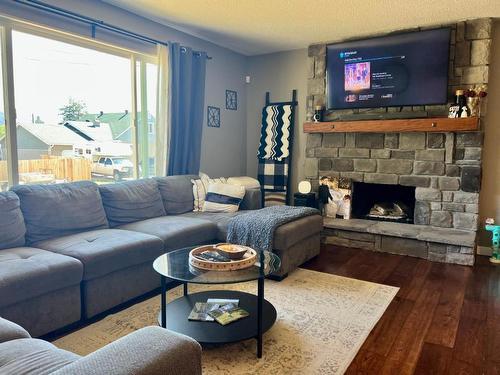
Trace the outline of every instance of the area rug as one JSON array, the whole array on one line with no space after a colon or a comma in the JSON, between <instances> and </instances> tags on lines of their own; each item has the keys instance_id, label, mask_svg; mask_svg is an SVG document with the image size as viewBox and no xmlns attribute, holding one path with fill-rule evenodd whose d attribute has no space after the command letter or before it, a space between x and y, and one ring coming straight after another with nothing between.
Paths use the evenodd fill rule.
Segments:
<instances>
[{"instance_id":1,"label":"area rug","mask_svg":"<svg viewBox=\"0 0 500 375\"><path fill-rule=\"evenodd\" d=\"M397 293L398 288L298 268L282 282L265 281L265 297L276 307L278 314L277 322L264 336L264 352L262 360L256 357L256 344L255 340L220 346L211 346L203 348L203 374L275 374L343 374L373 328ZM138 304L61 338L53 343L59 347L83 355L87 354L137 329L156 323L160 301L158 296ZM256 294L256 282L228 285L214 285L213 289L234 289ZM182 292L181 288L174 288L169 294L169 300L180 296ZM190 285L190 292L205 290L213 287Z\"/></svg>"}]
</instances>

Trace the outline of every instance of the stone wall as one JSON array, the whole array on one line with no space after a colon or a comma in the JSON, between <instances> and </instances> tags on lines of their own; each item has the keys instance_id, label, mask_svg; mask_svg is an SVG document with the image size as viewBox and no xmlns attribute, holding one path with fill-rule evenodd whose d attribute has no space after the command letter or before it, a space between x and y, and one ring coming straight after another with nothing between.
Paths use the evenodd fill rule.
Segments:
<instances>
[{"instance_id":1,"label":"stone wall","mask_svg":"<svg viewBox=\"0 0 500 375\"><path fill-rule=\"evenodd\" d=\"M483 141L483 132L440 133L348 133L308 134L307 139L305 168L306 176L316 187L319 175L345 176L357 181L373 183L398 184L416 187L415 224L476 232L478 227L479 197L481 174L481 157ZM487 85L492 31L492 19L478 19L451 25L452 31L450 50L449 85L449 102L453 101L454 91L459 88L466 89L481 84ZM311 114L315 105L326 105L326 43L309 46L308 92L307 109ZM387 112L402 111L427 111L430 116L447 116L448 105L411 107L389 108ZM364 113L386 113L385 107L367 109L326 111L324 120L335 120L342 114ZM481 124L484 124L487 100L483 100L481 107Z\"/></svg>"},{"instance_id":2,"label":"stone wall","mask_svg":"<svg viewBox=\"0 0 500 375\"><path fill-rule=\"evenodd\" d=\"M330 219L325 219L325 228L322 234L322 239L324 243L342 246L359 248L368 250L388 252L396 254L407 255L435 261L467 265L474 264L474 237L465 235L462 231L455 231L451 234L448 230L439 228L432 233L428 232L431 227L424 228L418 225L414 225L353 219L348 221L348 226L340 220ZM437 237L442 237L444 241L440 242L435 241Z\"/></svg>"},{"instance_id":3,"label":"stone wall","mask_svg":"<svg viewBox=\"0 0 500 375\"><path fill-rule=\"evenodd\" d=\"M324 175L350 178L354 181L385 184L397 184L416 187L415 224L462 229L476 231L478 223L478 203L480 183L480 170L481 140L480 133L421 133L347 133L309 134L306 151L307 161L306 176L316 181L320 175ZM462 159L455 160L457 152Z\"/></svg>"}]
</instances>

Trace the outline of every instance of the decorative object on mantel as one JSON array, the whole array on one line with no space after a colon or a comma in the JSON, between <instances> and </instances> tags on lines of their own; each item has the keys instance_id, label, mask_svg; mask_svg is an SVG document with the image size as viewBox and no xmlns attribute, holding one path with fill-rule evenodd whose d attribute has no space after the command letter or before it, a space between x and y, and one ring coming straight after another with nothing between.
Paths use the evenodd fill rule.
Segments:
<instances>
[{"instance_id":1,"label":"decorative object on mantel","mask_svg":"<svg viewBox=\"0 0 500 375\"><path fill-rule=\"evenodd\" d=\"M455 91L455 100L454 104L450 106L449 111L448 117L451 118L465 118L469 117L470 113L470 111L468 107L467 108L466 98L464 92L465 91L460 89Z\"/></svg>"},{"instance_id":2,"label":"decorative object on mantel","mask_svg":"<svg viewBox=\"0 0 500 375\"><path fill-rule=\"evenodd\" d=\"M481 99L487 96L486 87L485 85L479 85L481 86L476 86L471 89L469 89L465 92L465 96L467 101L467 105L470 111L470 115L480 117L480 103Z\"/></svg>"},{"instance_id":3,"label":"decorative object on mantel","mask_svg":"<svg viewBox=\"0 0 500 375\"><path fill-rule=\"evenodd\" d=\"M235 91L230 90L226 90L226 109L231 110L237 110L237 92Z\"/></svg>"},{"instance_id":4,"label":"decorative object on mantel","mask_svg":"<svg viewBox=\"0 0 500 375\"><path fill-rule=\"evenodd\" d=\"M313 119L315 123L322 122L323 120L323 107L321 106L316 106L315 108L315 112L313 118Z\"/></svg>"},{"instance_id":5,"label":"decorative object on mantel","mask_svg":"<svg viewBox=\"0 0 500 375\"><path fill-rule=\"evenodd\" d=\"M477 117L457 118L435 117L437 118L415 119L375 120L347 121L332 121L319 123L307 122L303 124L303 129L304 133L323 133L344 132L342 133L354 132L358 133L365 132L386 132L390 133L399 132L454 132L475 131L479 130L479 122Z\"/></svg>"},{"instance_id":6,"label":"decorative object on mantel","mask_svg":"<svg viewBox=\"0 0 500 375\"><path fill-rule=\"evenodd\" d=\"M500 264L500 225L495 225L494 226L495 222L493 218L487 218L486 221L485 229L488 231L492 232L492 255L490 259L490 263Z\"/></svg>"},{"instance_id":7,"label":"decorative object on mantel","mask_svg":"<svg viewBox=\"0 0 500 375\"><path fill-rule=\"evenodd\" d=\"M218 107L208 106L207 109L207 123L208 127L213 127L220 128L220 108Z\"/></svg>"},{"instance_id":8,"label":"decorative object on mantel","mask_svg":"<svg viewBox=\"0 0 500 375\"><path fill-rule=\"evenodd\" d=\"M287 102L270 102L270 93L266 91L266 104L262 111L261 135L258 151L258 179L261 185L263 206L284 205L290 203L290 188L289 167L292 156L294 128L294 114L297 103L297 93L295 89L292 92L292 100Z\"/></svg>"}]
</instances>

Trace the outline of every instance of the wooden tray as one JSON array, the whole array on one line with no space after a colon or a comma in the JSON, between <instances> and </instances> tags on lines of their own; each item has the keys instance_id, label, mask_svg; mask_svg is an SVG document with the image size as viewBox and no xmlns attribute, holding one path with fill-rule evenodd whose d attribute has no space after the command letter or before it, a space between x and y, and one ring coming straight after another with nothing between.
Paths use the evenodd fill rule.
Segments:
<instances>
[{"instance_id":1,"label":"wooden tray","mask_svg":"<svg viewBox=\"0 0 500 375\"><path fill-rule=\"evenodd\" d=\"M249 247L241 245L234 245L247 249L247 252L242 259L238 260L232 260L229 262L214 262L206 260L202 260L195 257L193 255L209 250L214 250L214 245L205 245L203 246L197 247L190 251L189 256L189 261L191 265L197 268L205 270L218 271L231 271L243 269L248 268L254 265L257 259L257 252L253 249Z\"/></svg>"}]
</instances>

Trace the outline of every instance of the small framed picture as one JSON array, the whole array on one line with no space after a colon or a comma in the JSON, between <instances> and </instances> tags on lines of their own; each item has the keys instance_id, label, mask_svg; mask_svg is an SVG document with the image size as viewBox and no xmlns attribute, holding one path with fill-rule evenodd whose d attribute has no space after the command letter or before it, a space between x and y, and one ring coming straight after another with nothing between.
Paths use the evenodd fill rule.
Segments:
<instances>
[{"instance_id":1,"label":"small framed picture","mask_svg":"<svg viewBox=\"0 0 500 375\"><path fill-rule=\"evenodd\" d=\"M237 92L235 91L230 90L226 90L226 109L231 110L237 110Z\"/></svg>"},{"instance_id":2,"label":"small framed picture","mask_svg":"<svg viewBox=\"0 0 500 375\"><path fill-rule=\"evenodd\" d=\"M208 106L207 109L207 123L208 127L213 127L220 128L220 107Z\"/></svg>"}]
</instances>

